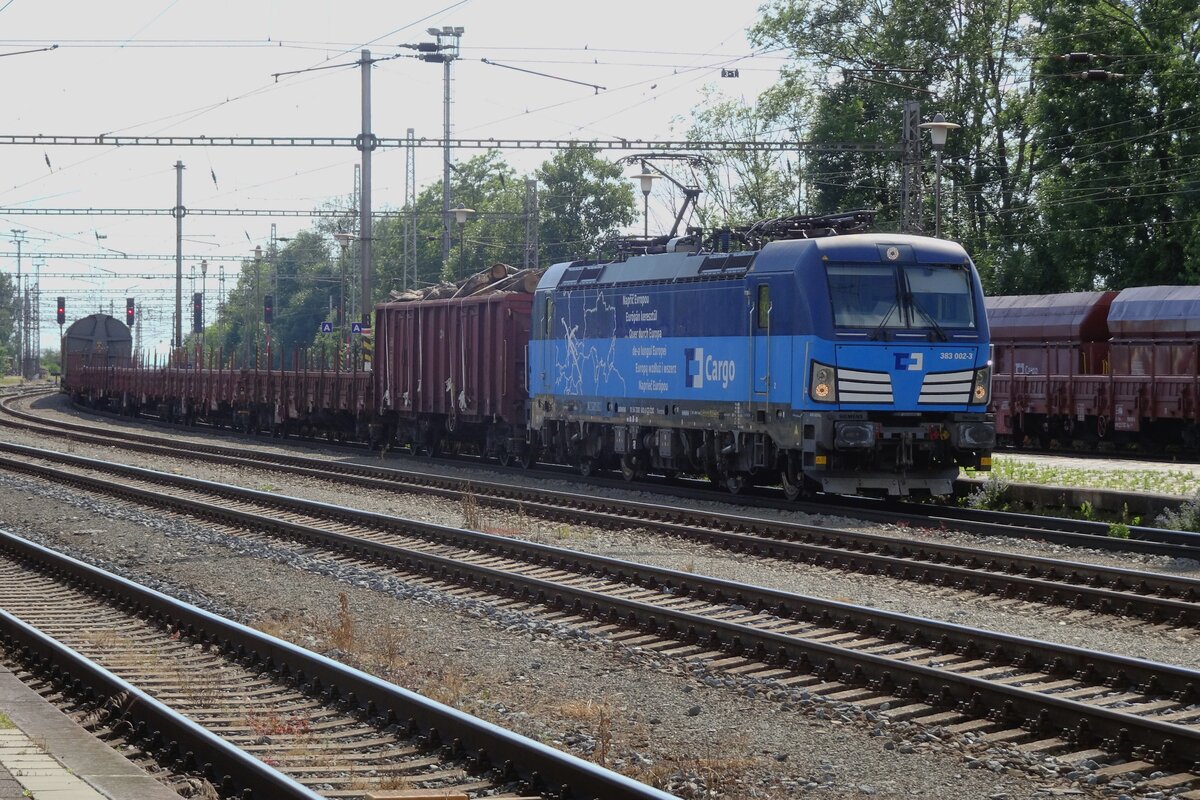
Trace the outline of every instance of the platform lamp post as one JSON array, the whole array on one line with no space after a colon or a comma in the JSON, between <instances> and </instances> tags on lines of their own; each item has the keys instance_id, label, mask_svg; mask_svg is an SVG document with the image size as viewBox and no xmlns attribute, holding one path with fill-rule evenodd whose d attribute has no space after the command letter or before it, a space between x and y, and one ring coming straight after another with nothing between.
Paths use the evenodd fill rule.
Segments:
<instances>
[{"instance_id":1,"label":"platform lamp post","mask_svg":"<svg viewBox=\"0 0 1200 800\"><path fill-rule=\"evenodd\" d=\"M255 302L250 311L250 318L253 322L254 338L254 354L255 370L259 368L259 342L258 338L259 326L257 322L257 309L261 308L262 298L260 282L263 253L260 245L256 245L254 249L254 263L255 267L254 282Z\"/></svg>"},{"instance_id":2,"label":"platform lamp post","mask_svg":"<svg viewBox=\"0 0 1200 800\"><path fill-rule=\"evenodd\" d=\"M204 365L203 361L204 351L204 341L206 325L206 308L207 300L205 292L206 286L206 276L208 265L206 259L202 259L199 266L201 275L201 290L200 294L201 298L201 329L199 339L199 360L198 367L202 368Z\"/></svg>"},{"instance_id":3,"label":"platform lamp post","mask_svg":"<svg viewBox=\"0 0 1200 800\"><path fill-rule=\"evenodd\" d=\"M935 201L934 236L940 239L941 207L941 189L942 151L946 143L949 131L960 128L958 124L947 121L942 113L938 112L930 122L921 123L919 127L929 130L931 139L931 145L935 155Z\"/></svg>"},{"instance_id":4,"label":"platform lamp post","mask_svg":"<svg viewBox=\"0 0 1200 800\"><path fill-rule=\"evenodd\" d=\"M648 242L648 199L653 187L653 182L659 178L659 175L650 171L647 164L643 161L642 166L642 173L631 177L632 179L640 181L640 188L644 198L644 208L643 212L644 220L644 237Z\"/></svg>"},{"instance_id":5,"label":"platform lamp post","mask_svg":"<svg viewBox=\"0 0 1200 800\"><path fill-rule=\"evenodd\" d=\"M458 273L461 279L463 273L465 257L465 224L469 217L476 212L474 209L462 207L452 209L459 227L460 233L460 260Z\"/></svg>"}]
</instances>

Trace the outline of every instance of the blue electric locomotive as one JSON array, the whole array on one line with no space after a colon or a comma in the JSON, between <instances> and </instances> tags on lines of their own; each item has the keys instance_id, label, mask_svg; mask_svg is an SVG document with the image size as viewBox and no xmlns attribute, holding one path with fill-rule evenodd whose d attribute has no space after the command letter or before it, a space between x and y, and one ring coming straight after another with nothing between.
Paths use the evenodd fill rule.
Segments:
<instances>
[{"instance_id":1,"label":"blue electric locomotive","mask_svg":"<svg viewBox=\"0 0 1200 800\"><path fill-rule=\"evenodd\" d=\"M569 261L549 268L536 289L529 354L530 431L545 452L588 473L613 466L630 480L644 472L705 474L735 493L753 482L781 483L790 497L807 491L891 495L948 494L961 466L988 469L996 432L988 407L991 373L988 330L979 278L965 250L949 241L906 235L853 233L812 238L781 238L741 252L701 252L694 237L675 240L658 252L606 263Z\"/></svg>"}]
</instances>

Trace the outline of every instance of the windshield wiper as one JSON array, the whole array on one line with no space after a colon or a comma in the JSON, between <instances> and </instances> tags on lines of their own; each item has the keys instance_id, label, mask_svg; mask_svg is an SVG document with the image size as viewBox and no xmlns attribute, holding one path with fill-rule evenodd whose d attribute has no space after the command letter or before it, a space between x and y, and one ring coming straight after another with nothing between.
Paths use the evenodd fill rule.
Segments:
<instances>
[{"instance_id":1,"label":"windshield wiper","mask_svg":"<svg viewBox=\"0 0 1200 800\"><path fill-rule=\"evenodd\" d=\"M889 308L879 324L875 329L871 336L872 340L886 341L886 328L887 324L894 312L899 311L899 299L897 299Z\"/></svg>"},{"instance_id":2,"label":"windshield wiper","mask_svg":"<svg viewBox=\"0 0 1200 800\"><path fill-rule=\"evenodd\" d=\"M911 289L907 273L903 275L904 280L905 298L912 309L916 311L928 321L932 329L938 340L943 341L948 341L948 336L935 318L925 308L920 305Z\"/></svg>"},{"instance_id":3,"label":"windshield wiper","mask_svg":"<svg viewBox=\"0 0 1200 800\"><path fill-rule=\"evenodd\" d=\"M922 315L929 323L938 340L943 341L948 341L948 336L944 330L934 317L925 310L917 301L914 295L911 292L907 294L907 298L912 308Z\"/></svg>"}]
</instances>

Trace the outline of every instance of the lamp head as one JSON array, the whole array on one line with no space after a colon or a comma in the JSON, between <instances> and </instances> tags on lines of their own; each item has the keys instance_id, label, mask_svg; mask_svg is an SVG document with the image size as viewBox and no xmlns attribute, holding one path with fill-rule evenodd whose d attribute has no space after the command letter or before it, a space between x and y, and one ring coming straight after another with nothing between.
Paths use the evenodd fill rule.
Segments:
<instances>
[{"instance_id":1,"label":"lamp head","mask_svg":"<svg viewBox=\"0 0 1200 800\"><path fill-rule=\"evenodd\" d=\"M637 175L631 176L631 179L640 181L640 189L644 196L648 196L652 189L653 182L660 177L659 175L648 171L645 171Z\"/></svg>"},{"instance_id":2,"label":"lamp head","mask_svg":"<svg viewBox=\"0 0 1200 800\"><path fill-rule=\"evenodd\" d=\"M460 225L464 225L470 215L475 213L474 209L462 207L457 207L451 210L454 212L456 221Z\"/></svg>"},{"instance_id":3,"label":"lamp head","mask_svg":"<svg viewBox=\"0 0 1200 800\"><path fill-rule=\"evenodd\" d=\"M948 132L961 127L960 125L947 121L942 113L938 111L931 122L921 123L919 127L929 130L931 139L931 144L934 150L941 150L944 146L947 140Z\"/></svg>"}]
</instances>

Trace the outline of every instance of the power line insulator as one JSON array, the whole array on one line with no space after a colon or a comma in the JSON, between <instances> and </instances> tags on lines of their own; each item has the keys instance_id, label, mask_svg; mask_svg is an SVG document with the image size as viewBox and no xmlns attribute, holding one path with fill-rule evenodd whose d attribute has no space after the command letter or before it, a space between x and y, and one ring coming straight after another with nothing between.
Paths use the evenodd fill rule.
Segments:
<instances>
[{"instance_id":1,"label":"power line insulator","mask_svg":"<svg viewBox=\"0 0 1200 800\"><path fill-rule=\"evenodd\" d=\"M1071 53L1050 56L1053 60L1062 61L1068 64L1088 64L1092 62L1092 59L1097 57L1096 54L1085 52L1073 52Z\"/></svg>"}]
</instances>

